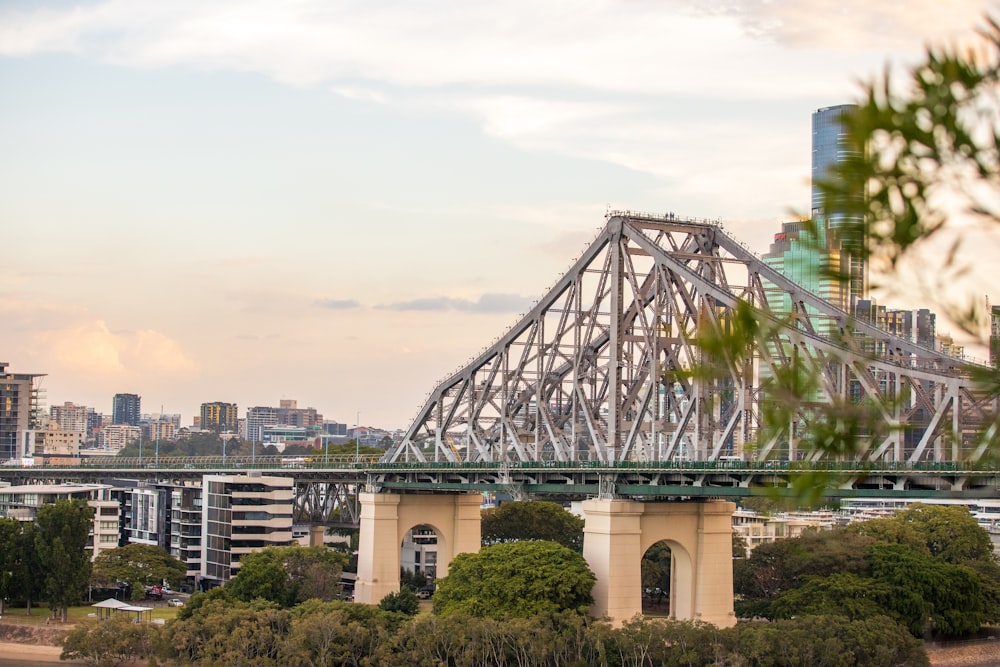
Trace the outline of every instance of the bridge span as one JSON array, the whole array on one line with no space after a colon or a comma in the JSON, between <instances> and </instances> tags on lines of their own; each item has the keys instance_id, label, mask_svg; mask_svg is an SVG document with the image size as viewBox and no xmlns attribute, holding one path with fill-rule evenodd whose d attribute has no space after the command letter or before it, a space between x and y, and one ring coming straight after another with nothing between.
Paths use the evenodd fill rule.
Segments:
<instances>
[{"instance_id":1,"label":"bridge span","mask_svg":"<svg viewBox=\"0 0 1000 667\"><path fill-rule=\"evenodd\" d=\"M998 396L980 387L969 364L863 322L792 282L711 221L615 211L585 251L525 315L431 391L401 442L378 461L243 462L224 461L151 466L1 469L0 480L98 479L103 475L141 479L190 480L207 473L256 472L294 477L305 508L317 520L332 505L355 506L361 533L357 599L370 603L399 588L399 543L415 525L432 524L439 537L439 575L457 553L479 549L479 492L507 492L513 497L585 500L585 557L597 576L593 612L622 622L641 610L639 564L646 547L665 539L673 550L671 610L676 617L732 624L731 500L746 495L806 487L821 488L830 496L996 497L999 477L988 453L1000 447ZM741 330L753 335L724 337Z\"/></svg>"}]
</instances>

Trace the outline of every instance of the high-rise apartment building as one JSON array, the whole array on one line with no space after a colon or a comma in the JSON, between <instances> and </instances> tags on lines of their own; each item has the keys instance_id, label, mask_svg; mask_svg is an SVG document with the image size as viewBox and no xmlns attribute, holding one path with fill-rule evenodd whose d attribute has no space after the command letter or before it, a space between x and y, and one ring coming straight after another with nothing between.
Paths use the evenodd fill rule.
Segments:
<instances>
[{"instance_id":1,"label":"high-rise apartment building","mask_svg":"<svg viewBox=\"0 0 1000 667\"><path fill-rule=\"evenodd\" d=\"M141 397L135 394L125 393L114 394L113 401L112 424L123 424L133 426L139 426L141 418Z\"/></svg>"},{"instance_id":2,"label":"high-rise apartment building","mask_svg":"<svg viewBox=\"0 0 1000 667\"><path fill-rule=\"evenodd\" d=\"M77 405L71 402L65 402L60 406L54 405L50 407L50 421L58 424L61 429L67 431L82 431L85 435L89 434L90 416L93 411L92 409L82 405Z\"/></svg>"},{"instance_id":3,"label":"high-rise apartment building","mask_svg":"<svg viewBox=\"0 0 1000 667\"><path fill-rule=\"evenodd\" d=\"M272 407L260 406L256 406L248 409L246 419L246 436L247 440L254 443L263 442L264 440L263 434L266 427L274 426L278 424L277 409Z\"/></svg>"},{"instance_id":4,"label":"high-rise apartment building","mask_svg":"<svg viewBox=\"0 0 1000 667\"><path fill-rule=\"evenodd\" d=\"M30 432L41 428L44 414L44 391L41 386L41 380L45 374L24 374L7 372L8 362L0 362L0 461L30 457L33 449L33 438Z\"/></svg>"},{"instance_id":5,"label":"high-rise apartment building","mask_svg":"<svg viewBox=\"0 0 1000 667\"><path fill-rule=\"evenodd\" d=\"M97 439L99 447L115 452L119 451L133 442L139 442L141 437L141 427L122 424L114 424L103 428L99 433Z\"/></svg>"},{"instance_id":6,"label":"high-rise apartment building","mask_svg":"<svg viewBox=\"0 0 1000 667\"><path fill-rule=\"evenodd\" d=\"M260 476L222 476L206 475L203 479L202 545L201 578L217 584L225 583L237 573L241 556L270 546L284 546L292 543L292 521L294 482L292 478Z\"/></svg>"},{"instance_id":7,"label":"high-rise apartment building","mask_svg":"<svg viewBox=\"0 0 1000 667\"><path fill-rule=\"evenodd\" d=\"M200 410L200 426L204 429L217 431L238 432L239 425L238 420L237 407L236 403L214 402L202 404Z\"/></svg>"}]
</instances>

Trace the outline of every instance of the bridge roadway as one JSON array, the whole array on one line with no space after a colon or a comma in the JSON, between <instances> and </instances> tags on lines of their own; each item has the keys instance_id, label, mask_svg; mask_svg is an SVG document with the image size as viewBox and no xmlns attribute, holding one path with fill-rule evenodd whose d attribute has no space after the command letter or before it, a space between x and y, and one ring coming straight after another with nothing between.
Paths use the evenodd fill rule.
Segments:
<instances>
[{"instance_id":1,"label":"bridge roadway","mask_svg":"<svg viewBox=\"0 0 1000 667\"><path fill-rule=\"evenodd\" d=\"M451 462L388 463L372 458L314 457L196 457L145 459L108 457L77 465L0 466L0 479L14 484L77 482L100 482L113 479L171 482L198 482L203 475L232 475L252 473L293 478L298 487L320 484L359 486L368 491L460 493L479 492L508 493L516 498L544 498L556 500L576 500L601 497L640 500L695 498L734 499L759 493L765 489L787 489L811 476L822 475L830 497L980 498L1000 496L1000 469L993 465L946 462L895 463L891 462L847 463L764 461L625 462L613 465L599 462Z\"/></svg>"}]
</instances>

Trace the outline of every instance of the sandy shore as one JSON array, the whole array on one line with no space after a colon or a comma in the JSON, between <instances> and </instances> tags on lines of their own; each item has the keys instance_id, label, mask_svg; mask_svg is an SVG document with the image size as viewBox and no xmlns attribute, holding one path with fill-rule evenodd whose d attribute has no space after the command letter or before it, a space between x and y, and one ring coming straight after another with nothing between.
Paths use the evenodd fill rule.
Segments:
<instances>
[{"instance_id":1,"label":"sandy shore","mask_svg":"<svg viewBox=\"0 0 1000 667\"><path fill-rule=\"evenodd\" d=\"M48 662L66 665L86 665L81 661L61 661L59 657L62 651L61 647L46 645L34 645L0 641L0 663L16 661Z\"/></svg>"}]
</instances>

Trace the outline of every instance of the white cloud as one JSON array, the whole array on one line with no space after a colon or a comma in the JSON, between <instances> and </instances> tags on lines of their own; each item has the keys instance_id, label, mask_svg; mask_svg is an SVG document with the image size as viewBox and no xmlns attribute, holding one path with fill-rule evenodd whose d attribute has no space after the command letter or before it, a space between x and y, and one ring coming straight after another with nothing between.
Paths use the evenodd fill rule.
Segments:
<instances>
[{"instance_id":1,"label":"white cloud","mask_svg":"<svg viewBox=\"0 0 1000 667\"><path fill-rule=\"evenodd\" d=\"M81 52L120 65L143 67L185 66L259 72L293 85L311 85L322 81L369 80L416 88L463 84L561 87L649 94L680 91L710 94L723 86L729 95L759 96L765 87L772 95L781 88L754 74L764 67L797 67L768 42L773 39L806 52L820 48L882 50L889 41L915 49L926 38L968 27L989 3L946 3L928 0L883 6L879 3L820 0L807 3L736 2L716 10L692 2L644 2L538 3L528 0L494 3L459 3L442 1L426 3L224 2L143 2L112 0L64 9L8 9L0 14L0 54L17 55L57 51ZM338 90L349 92L357 87L345 84Z\"/></svg>"},{"instance_id":2,"label":"white cloud","mask_svg":"<svg viewBox=\"0 0 1000 667\"><path fill-rule=\"evenodd\" d=\"M96 319L87 311L71 306L33 303L9 297L0 299L0 319L6 323L0 339L0 349L7 348L18 359L4 359L20 366L41 363L50 374L63 372L81 375L97 380L141 380L150 376L177 378L199 373L199 367L174 339L160 332L148 329L132 331L112 331L102 319ZM22 344L11 350L8 340L24 340L23 331L31 332L29 345Z\"/></svg>"}]
</instances>

